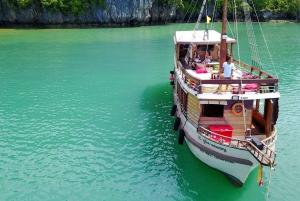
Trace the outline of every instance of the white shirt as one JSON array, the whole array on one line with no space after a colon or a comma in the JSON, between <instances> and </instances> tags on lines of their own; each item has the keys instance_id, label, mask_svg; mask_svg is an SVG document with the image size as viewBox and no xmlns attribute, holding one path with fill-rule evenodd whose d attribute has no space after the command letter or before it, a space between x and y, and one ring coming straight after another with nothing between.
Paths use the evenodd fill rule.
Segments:
<instances>
[{"instance_id":1,"label":"white shirt","mask_svg":"<svg viewBox=\"0 0 300 201\"><path fill-rule=\"evenodd\" d=\"M227 64L229 63L225 62L224 61L222 68L223 66L224 72L224 77L228 78L231 77L231 72L234 68L234 63Z\"/></svg>"}]
</instances>

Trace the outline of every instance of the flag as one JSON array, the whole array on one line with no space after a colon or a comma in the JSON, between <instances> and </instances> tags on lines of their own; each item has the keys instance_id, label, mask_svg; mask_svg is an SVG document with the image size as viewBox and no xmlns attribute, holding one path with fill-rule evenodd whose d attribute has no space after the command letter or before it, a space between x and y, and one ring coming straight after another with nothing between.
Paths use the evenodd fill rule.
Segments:
<instances>
[{"instance_id":1,"label":"flag","mask_svg":"<svg viewBox=\"0 0 300 201\"><path fill-rule=\"evenodd\" d=\"M211 20L211 19L208 15L206 19L207 20L207 24L209 24Z\"/></svg>"},{"instance_id":2,"label":"flag","mask_svg":"<svg viewBox=\"0 0 300 201\"><path fill-rule=\"evenodd\" d=\"M260 163L258 170L258 174L257 181L259 184L259 186L263 186L263 167Z\"/></svg>"}]
</instances>

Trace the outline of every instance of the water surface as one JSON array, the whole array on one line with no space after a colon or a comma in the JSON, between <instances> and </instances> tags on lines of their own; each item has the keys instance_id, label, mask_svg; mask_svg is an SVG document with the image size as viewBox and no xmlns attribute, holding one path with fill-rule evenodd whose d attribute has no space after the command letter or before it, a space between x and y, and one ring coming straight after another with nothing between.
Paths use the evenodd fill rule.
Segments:
<instances>
[{"instance_id":1,"label":"water surface","mask_svg":"<svg viewBox=\"0 0 300 201\"><path fill-rule=\"evenodd\" d=\"M172 96L168 78L173 66L173 34L178 28L178 24L171 25L133 28L97 29L53 29L31 30L0 29L0 193L3 200L204 200L232 200L241 201L263 200L269 185L259 187L257 181L257 169L252 172L243 188L236 188L224 175L202 163L193 156L186 144L180 147L177 143L177 133L172 130L174 119L169 115L172 105ZM261 55L264 59L270 50L275 67L266 65L264 69L278 74L280 81L280 115L278 121L277 162L276 171L272 171L269 188L269 201L291 200L297 200L300 194L296 189L300 188L299 180L300 176L298 154L298 128L299 116L296 109L300 105L299 84L300 58L296 51L300 44L298 35L300 28L298 24L280 24L262 23L269 48L262 48ZM245 59L249 50L243 46L248 41L243 39L240 43L240 56ZM265 167L264 181L267 185L270 171ZM244 24L240 23L240 37L246 34ZM261 44L264 40L257 38Z\"/></svg>"}]
</instances>

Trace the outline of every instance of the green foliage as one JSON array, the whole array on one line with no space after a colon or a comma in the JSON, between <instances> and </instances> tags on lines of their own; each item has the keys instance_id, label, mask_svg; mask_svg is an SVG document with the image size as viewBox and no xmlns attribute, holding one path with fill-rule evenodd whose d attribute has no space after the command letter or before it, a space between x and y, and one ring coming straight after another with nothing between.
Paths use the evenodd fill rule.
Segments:
<instances>
[{"instance_id":1,"label":"green foliage","mask_svg":"<svg viewBox=\"0 0 300 201\"><path fill-rule=\"evenodd\" d=\"M174 6L172 5L176 6L180 4L182 4L182 0L157 0L157 2L163 5L167 5Z\"/></svg>"},{"instance_id":2,"label":"green foliage","mask_svg":"<svg viewBox=\"0 0 300 201\"><path fill-rule=\"evenodd\" d=\"M5 2L9 3L13 9L17 10L28 7L33 4L38 8L43 7L52 12L61 12L65 14L72 14L78 16L85 14L88 8L93 8L97 6L103 9L107 9L106 8L105 0L2 0ZM300 9L300 0L248 0L248 2L250 5L250 11L254 12L252 6L252 1L255 3L255 10L258 12L266 10L269 10L273 12L279 12L293 16L296 16ZM192 6L196 5L195 9L190 9L189 12L197 13L200 10L203 0L157 0L158 4L174 6L183 11L187 11L191 4ZM233 12L234 8L232 3L235 2L237 6L237 15L241 14L243 11L242 4L242 0L238 0L232 1L228 0L228 13ZM221 11L222 9L222 4L223 0L217 0L218 10ZM214 4L215 0L207 0L209 3Z\"/></svg>"},{"instance_id":3,"label":"green foliage","mask_svg":"<svg viewBox=\"0 0 300 201\"><path fill-rule=\"evenodd\" d=\"M105 0L98 0L97 2L100 7L101 8L105 10L106 8Z\"/></svg>"},{"instance_id":4,"label":"green foliage","mask_svg":"<svg viewBox=\"0 0 300 201\"><path fill-rule=\"evenodd\" d=\"M27 7L33 3L33 0L16 0L18 5L20 5L20 7Z\"/></svg>"},{"instance_id":5,"label":"green foliage","mask_svg":"<svg viewBox=\"0 0 300 201\"><path fill-rule=\"evenodd\" d=\"M3 2L9 3L12 8L16 10L19 10L19 8L25 8L33 4L33 0L4 0Z\"/></svg>"},{"instance_id":6,"label":"green foliage","mask_svg":"<svg viewBox=\"0 0 300 201\"><path fill-rule=\"evenodd\" d=\"M253 2L255 3L254 4L256 12L261 12L266 10L270 10L272 12L278 12L295 16L297 16L297 12L299 12L300 8L300 0L248 0L248 2L250 6L250 11L254 13L254 9L252 3ZM241 0L235 0L235 2L237 6L237 13L238 15L242 13L243 13L242 2ZM228 13L232 12L233 8L232 2L234 1L228 1ZM222 9L221 7L223 0L217 0L218 4L218 9Z\"/></svg>"},{"instance_id":7,"label":"green foliage","mask_svg":"<svg viewBox=\"0 0 300 201\"><path fill-rule=\"evenodd\" d=\"M201 0L158 0L158 2L172 2L172 5L178 7L176 8L182 11L187 12L190 14L200 13L199 12L200 8L201 10L202 2L204 0L199 1Z\"/></svg>"},{"instance_id":8,"label":"green foliage","mask_svg":"<svg viewBox=\"0 0 300 201\"><path fill-rule=\"evenodd\" d=\"M86 9L95 7L95 6L99 5L100 8L105 9L106 9L105 0L4 0L4 2L6 2L10 4L13 9L18 10L21 8L25 8L33 4L38 8L44 7L45 8L51 12L61 12L65 14L72 14L76 16L78 16L82 15L86 13Z\"/></svg>"},{"instance_id":9,"label":"green foliage","mask_svg":"<svg viewBox=\"0 0 300 201\"><path fill-rule=\"evenodd\" d=\"M291 16L296 16L300 9L300 1L298 0L268 0L268 2L266 5L266 9L267 9L273 12L280 12L284 14L293 15Z\"/></svg>"}]
</instances>

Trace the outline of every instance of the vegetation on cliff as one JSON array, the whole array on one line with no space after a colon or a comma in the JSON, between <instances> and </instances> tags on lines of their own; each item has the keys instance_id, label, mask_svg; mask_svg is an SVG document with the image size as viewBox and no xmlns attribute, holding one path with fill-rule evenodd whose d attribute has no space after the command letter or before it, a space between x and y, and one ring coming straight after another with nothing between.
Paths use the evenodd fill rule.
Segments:
<instances>
[{"instance_id":1,"label":"vegetation on cliff","mask_svg":"<svg viewBox=\"0 0 300 201\"><path fill-rule=\"evenodd\" d=\"M295 20L297 16L300 11L300 0L253 0L248 0L249 5L252 6L252 1L254 1L255 5L255 8L256 12L260 12L269 11L273 13L280 13L285 15L289 17L290 18L295 18ZM160 2L172 4L172 3L176 5L179 9L186 10L189 6L189 5L198 0L157 0ZM238 14L243 13L243 1L241 0L235 0L236 5L240 5L237 9ZM232 13L233 7L233 1L228 1L228 11ZM217 6L218 10L222 10L222 4L223 0L217 0ZM199 8L194 11L198 12L203 0L198 1L198 2L202 2L197 5ZM207 0L208 3L213 3L216 1L214 0ZM253 12L254 12L254 8L252 7L249 9Z\"/></svg>"},{"instance_id":2,"label":"vegetation on cliff","mask_svg":"<svg viewBox=\"0 0 300 201\"><path fill-rule=\"evenodd\" d=\"M78 16L85 14L87 8L92 8L98 6L103 9L106 9L105 0L3 0L9 3L13 9L17 10L21 8L25 8L34 4L37 9L43 8L49 11L54 12L60 12L64 14L72 14ZM255 10L258 12L262 12L268 10L272 12L284 14L290 18L296 18L299 12L300 8L300 0L255 0ZM163 5L172 5L176 6L180 10L187 11L190 4L194 4L197 2L198 9L194 9L194 12L198 12L203 0L157 0L157 2ZM217 0L218 4L218 9L221 10L221 2L224 0ZM243 5L242 4L242 0L235 0L237 5ZM229 13L232 9L231 1L229 1ZM242 11L242 6L237 9L240 14ZM215 0L208 0L208 3L213 3ZM251 6L252 0L249 0Z\"/></svg>"},{"instance_id":3,"label":"vegetation on cliff","mask_svg":"<svg viewBox=\"0 0 300 201\"><path fill-rule=\"evenodd\" d=\"M64 14L72 14L76 16L79 16L85 14L87 8L92 8L96 6L97 4L100 8L104 9L106 8L105 1L106 0L5 0L3 1L9 3L12 8L12 9L17 10L21 8L25 8L31 6L33 3L39 11L42 7L43 8L51 12L60 12Z\"/></svg>"}]
</instances>

